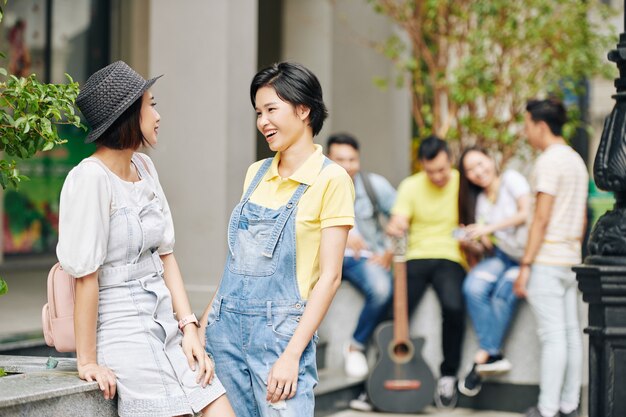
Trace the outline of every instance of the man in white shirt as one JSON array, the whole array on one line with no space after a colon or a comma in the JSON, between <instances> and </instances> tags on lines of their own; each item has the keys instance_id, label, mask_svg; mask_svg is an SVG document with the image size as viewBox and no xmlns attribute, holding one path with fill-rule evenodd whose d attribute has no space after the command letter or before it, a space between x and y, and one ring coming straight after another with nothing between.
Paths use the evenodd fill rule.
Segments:
<instances>
[{"instance_id":1,"label":"man in white shirt","mask_svg":"<svg viewBox=\"0 0 626 417\"><path fill-rule=\"evenodd\" d=\"M386 245L385 233L380 217L388 218L396 197L396 191L383 176L361 170L359 144L353 136L343 133L329 136L327 143L327 153L329 158L344 168L353 180L355 189L355 225L349 234L345 252L342 271L343 279L351 283L366 298L350 342L344 346L345 371L348 376L361 379L366 376L369 370L365 354L365 348L377 325L386 317L392 296L392 282L390 268L392 256Z\"/></svg>"},{"instance_id":2,"label":"man in white shirt","mask_svg":"<svg viewBox=\"0 0 626 417\"><path fill-rule=\"evenodd\" d=\"M581 157L567 144L562 136L562 128L566 121L566 111L562 103L553 99L532 100L527 103L525 118L525 131L530 145L541 151L531 177L532 194L534 198L528 240L525 251L520 263L520 271L514 289L518 296L527 298L536 318L541 346L541 376L538 406L528 410L526 417L577 417L582 377L582 340L578 317L576 279L571 267L581 262L581 247L586 225L586 204L589 178L586 166Z\"/></svg>"}]
</instances>

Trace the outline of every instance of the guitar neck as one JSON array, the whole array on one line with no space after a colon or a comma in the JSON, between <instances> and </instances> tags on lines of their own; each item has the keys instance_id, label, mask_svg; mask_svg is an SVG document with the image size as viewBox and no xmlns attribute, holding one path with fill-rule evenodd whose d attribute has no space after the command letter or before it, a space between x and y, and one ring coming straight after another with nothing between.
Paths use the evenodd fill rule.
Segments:
<instances>
[{"instance_id":1,"label":"guitar neck","mask_svg":"<svg viewBox=\"0 0 626 417\"><path fill-rule=\"evenodd\" d=\"M404 247L396 249L396 253L394 257L394 339L397 341L409 341L408 307L407 278L406 260L404 254ZM404 242L397 242L398 246L407 244Z\"/></svg>"}]
</instances>

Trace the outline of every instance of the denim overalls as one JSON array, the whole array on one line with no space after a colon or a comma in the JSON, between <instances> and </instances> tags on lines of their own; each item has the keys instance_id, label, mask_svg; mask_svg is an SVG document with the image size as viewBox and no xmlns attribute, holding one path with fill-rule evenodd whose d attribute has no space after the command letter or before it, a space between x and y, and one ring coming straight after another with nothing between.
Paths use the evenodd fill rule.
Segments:
<instances>
[{"instance_id":1,"label":"denim overalls","mask_svg":"<svg viewBox=\"0 0 626 417\"><path fill-rule=\"evenodd\" d=\"M314 405L313 389L317 383L316 354L317 335L309 342L300 359L297 391L294 398L272 404L266 401L268 373L287 345L294 333L307 303L301 299L296 276L296 237L295 224L297 204L309 185L300 184L286 205L275 210L252 203L249 199L272 163L272 158L265 160L239 203L232 212L228 229L229 254L221 283L212 305L207 324L207 351L214 356L217 370L237 417L270 416L313 417ZM322 170L331 161L325 158Z\"/></svg>"},{"instance_id":2,"label":"denim overalls","mask_svg":"<svg viewBox=\"0 0 626 417\"><path fill-rule=\"evenodd\" d=\"M119 416L171 416L198 412L225 392L217 378L205 388L195 382L196 374L191 370L181 347L182 336L173 313L172 298L163 278L163 264L156 249L162 242L166 221L158 193L156 180L145 168L140 156L136 154L131 159L141 175L142 183L135 186L147 187L143 192L149 193L151 200L145 205L135 206L121 180L96 158L88 158L83 163L94 162L102 166L108 177L112 196L112 208L109 223L109 235L106 259L98 272L99 300L97 331L97 363L112 369L117 378L118 410Z\"/></svg>"}]
</instances>

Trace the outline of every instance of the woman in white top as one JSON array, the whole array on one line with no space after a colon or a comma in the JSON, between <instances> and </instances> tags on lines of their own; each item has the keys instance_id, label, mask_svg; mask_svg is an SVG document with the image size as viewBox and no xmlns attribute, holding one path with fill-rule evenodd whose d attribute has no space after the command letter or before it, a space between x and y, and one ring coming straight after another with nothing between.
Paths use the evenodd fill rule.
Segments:
<instances>
[{"instance_id":1,"label":"woman in white top","mask_svg":"<svg viewBox=\"0 0 626 417\"><path fill-rule=\"evenodd\" d=\"M470 252L477 249L485 257L472 268L464 282L463 290L467 306L479 343L479 350L475 356L473 365L467 376L459 381L459 389L465 396L476 396L481 388L482 376L510 371L512 365L502 356L502 344L517 302L513 287L519 268L519 260L523 253L527 233L525 225L530 203L530 187L525 178L515 170L508 170L500 175L492 158L483 149L475 147L464 151L460 159L459 221L465 227L459 230L461 244Z\"/></svg>"},{"instance_id":2,"label":"woman in white top","mask_svg":"<svg viewBox=\"0 0 626 417\"><path fill-rule=\"evenodd\" d=\"M156 145L160 119L153 96L148 90L158 77L147 81L124 63L118 61L98 71L88 79L77 99L77 104L92 128L85 142L96 142L96 152L84 160L68 174L61 193L58 256L61 266L76 278L75 326L78 375L88 381L97 381L107 400L118 394L118 413L122 416L168 416L190 415L200 412L205 416L235 416L221 383L213 374L213 364L199 340L196 318L192 313L173 251L174 231L170 210L152 161L145 155L136 152L140 145Z\"/></svg>"}]
</instances>

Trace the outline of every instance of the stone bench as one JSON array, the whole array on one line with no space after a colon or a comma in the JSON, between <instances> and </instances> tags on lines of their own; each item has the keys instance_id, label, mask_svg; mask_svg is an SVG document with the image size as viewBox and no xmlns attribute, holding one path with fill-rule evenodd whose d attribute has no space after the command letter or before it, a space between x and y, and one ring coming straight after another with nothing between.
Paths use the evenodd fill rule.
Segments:
<instances>
[{"instance_id":1,"label":"stone bench","mask_svg":"<svg viewBox=\"0 0 626 417\"><path fill-rule=\"evenodd\" d=\"M44 357L33 357L0 355L0 366L10 375L0 378L0 415L4 417L12 417L36 415L49 415L69 417L97 416L102 417L117 416L117 400L105 400L96 382L87 382L78 378L75 359L67 358L57 358L59 364L53 369L46 369L48 359Z\"/></svg>"},{"instance_id":2,"label":"stone bench","mask_svg":"<svg viewBox=\"0 0 626 417\"><path fill-rule=\"evenodd\" d=\"M510 373L487 379L480 394L473 398L461 398L460 405L471 408L521 412L537 402L540 365L540 348L537 336L534 317L526 301L521 301L505 342L504 351L507 358L514 365ZM326 366L331 369L343 369L343 345L349 341L357 321L363 302L362 296L348 283L343 282L319 331L320 338L328 342L326 358ZM441 316L439 304L433 290L429 288L411 319L410 335L424 337L426 341L422 354L437 378L439 372L439 366L442 360L441 343ZM473 361L473 357L477 349L477 340L468 316L463 349L462 363L458 377L464 376ZM587 327L587 306L580 298L579 307L582 328ZM584 336L584 357L586 363L588 359L588 339ZM370 365L374 364L375 349L369 348ZM585 365L584 385L588 382L587 365ZM586 389L583 389L583 406L585 403Z\"/></svg>"}]
</instances>

